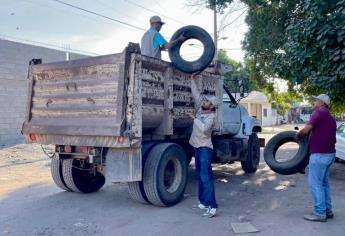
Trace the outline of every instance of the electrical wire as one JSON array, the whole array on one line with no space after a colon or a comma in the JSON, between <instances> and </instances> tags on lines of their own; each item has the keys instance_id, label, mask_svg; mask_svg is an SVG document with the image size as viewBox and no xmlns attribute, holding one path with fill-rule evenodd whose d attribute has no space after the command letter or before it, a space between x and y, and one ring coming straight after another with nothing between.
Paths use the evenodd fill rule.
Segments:
<instances>
[{"instance_id":1,"label":"electrical wire","mask_svg":"<svg viewBox=\"0 0 345 236\"><path fill-rule=\"evenodd\" d=\"M171 20L183 25L187 25L185 23L173 18L163 14L161 12L155 11L144 6L134 2L130 0L125 0L125 2L129 2L128 3L143 9L150 12L157 14Z\"/></svg>"},{"instance_id":2,"label":"electrical wire","mask_svg":"<svg viewBox=\"0 0 345 236\"><path fill-rule=\"evenodd\" d=\"M82 11L95 15L96 15L103 18L116 22L120 24L128 26L142 31L146 31L148 30L141 27L133 25L134 24L127 23L123 21L109 17L99 13L89 10L86 9L75 5L70 4L60 0L52 0L50 1L54 1L63 5L65 5L79 10Z\"/></svg>"}]
</instances>

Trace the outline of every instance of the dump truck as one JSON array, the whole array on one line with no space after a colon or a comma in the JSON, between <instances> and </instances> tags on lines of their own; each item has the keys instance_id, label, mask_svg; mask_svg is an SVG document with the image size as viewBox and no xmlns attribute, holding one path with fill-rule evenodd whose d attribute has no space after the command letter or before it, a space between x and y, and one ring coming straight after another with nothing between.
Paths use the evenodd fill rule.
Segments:
<instances>
[{"instance_id":1,"label":"dump truck","mask_svg":"<svg viewBox=\"0 0 345 236\"><path fill-rule=\"evenodd\" d=\"M30 62L28 76L28 95L26 116L22 131L27 143L49 144L55 147L55 152L51 159L51 174L56 185L67 192L88 193L98 191L106 182L127 182L130 197L139 202L160 206L170 206L176 204L183 198L188 178L188 167L193 155L193 149L188 143L192 130L192 121L187 114L195 113L195 106L191 92L191 84L190 75L182 72L173 67L171 63L141 55L135 47L129 45L123 52L116 54L43 64L41 60L35 58ZM213 163L232 163L239 160L245 173L255 173L260 159L260 142L257 132L261 132L260 122L249 115L245 108L239 104L224 85L222 74L205 69L196 79L200 91L206 95L216 95L222 102L216 112L216 122L213 134L214 155Z\"/></svg>"}]
</instances>

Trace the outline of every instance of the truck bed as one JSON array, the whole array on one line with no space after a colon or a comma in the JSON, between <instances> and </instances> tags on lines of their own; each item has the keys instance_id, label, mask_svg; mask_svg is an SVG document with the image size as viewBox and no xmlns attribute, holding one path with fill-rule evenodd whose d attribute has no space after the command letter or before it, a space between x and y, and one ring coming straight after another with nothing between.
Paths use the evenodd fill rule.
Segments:
<instances>
[{"instance_id":1,"label":"truck bed","mask_svg":"<svg viewBox=\"0 0 345 236\"><path fill-rule=\"evenodd\" d=\"M173 68L170 63L133 53L129 54L125 49L123 53L47 64L30 65L28 78L29 86L26 119L23 125L23 133L27 142L35 142L44 144L67 145L111 147L138 147L143 139L158 139L187 137L190 133L191 120L186 115L195 111L190 89L190 75L181 72ZM222 81L219 75L203 72L203 78L199 85L201 91L206 94L212 94L222 98ZM221 128L221 116L218 115L217 128Z\"/></svg>"}]
</instances>

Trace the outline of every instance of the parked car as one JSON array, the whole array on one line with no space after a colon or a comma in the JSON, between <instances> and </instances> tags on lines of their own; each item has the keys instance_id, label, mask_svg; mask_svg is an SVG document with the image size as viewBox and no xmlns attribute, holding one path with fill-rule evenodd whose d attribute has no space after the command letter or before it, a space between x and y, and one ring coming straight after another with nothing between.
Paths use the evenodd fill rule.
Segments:
<instances>
[{"instance_id":1,"label":"parked car","mask_svg":"<svg viewBox=\"0 0 345 236\"><path fill-rule=\"evenodd\" d=\"M339 125L336 132L336 157L345 161L345 123L343 123Z\"/></svg>"}]
</instances>

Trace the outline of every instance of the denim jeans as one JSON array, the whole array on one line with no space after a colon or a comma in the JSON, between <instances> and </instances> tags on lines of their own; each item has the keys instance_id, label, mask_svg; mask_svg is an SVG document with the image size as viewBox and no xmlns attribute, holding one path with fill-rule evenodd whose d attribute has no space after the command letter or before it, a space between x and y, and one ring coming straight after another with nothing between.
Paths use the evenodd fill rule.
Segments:
<instances>
[{"instance_id":1,"label":"denim jeans","mask_svg":"<svg viewBox=\"0 0 345 236\"><path fill-rule=\"evenodd\" d=\"M332 211L331 198L331 193L329 181L329 169L335 159L335 153L324 154L322 153L314 153L310 155L309 168L309 175L308 177L310 190L313 198L314 206L314 213L322 217L325 217L327 212Z\"/></svg>"},{"instance_id":2,"label":"denim jeans","mask_svg":"<svg viewBox=\"0 0 345 236\"><path fill-rule=\"evenodd\" d=\"M215 192L213 180L213 176L211 163L213 154L213 150L211 148L205 147L201 147L199 148L195 148L195 161L196 171L198 182L198 195L200 203L204 204L205 206L209 206L212 208L217 208L217 205L215 197Z\"/></svg>"}]
</instances>

